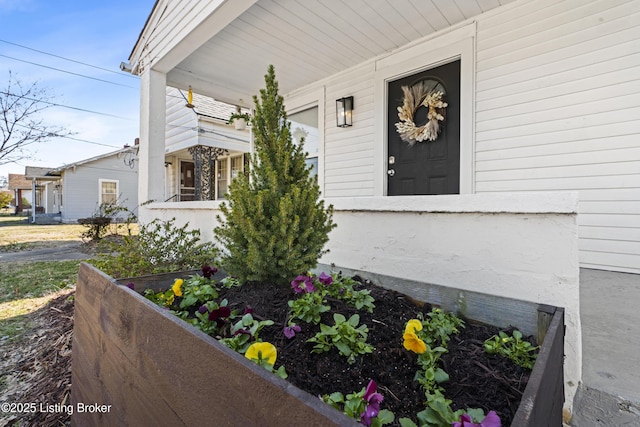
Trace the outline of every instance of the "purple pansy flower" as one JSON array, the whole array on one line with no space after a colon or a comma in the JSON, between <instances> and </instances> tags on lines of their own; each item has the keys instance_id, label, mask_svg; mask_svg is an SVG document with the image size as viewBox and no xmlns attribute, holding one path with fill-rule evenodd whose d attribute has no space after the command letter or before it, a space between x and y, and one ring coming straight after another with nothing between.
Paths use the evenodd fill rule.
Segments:
<instances>
[{"instance_id":1,"label":"purple pansy flower","mask_svg":"<svg viewBox=\"0 0 640 427\"><path fill-rule=\"evenodd\" d=\"M363 395L363 399L367 401L367 406L364 411L361 415L361 423L366 426L371 426L372 420L374 418L379 414L380 410L380 404L384 399L382 395L376 391L377 389L377 384L371 379L365 390L365 394Z\"/></svg>"},{"instance_id":2,"label":"purple pansy flower","mask_svg":"<svg viewBox=\"0 0 640 427\"><path fill-rule=\"evenodd\" d=\"M319 280L323 285L327 286L331 284L333 280L331 275L328 275L323 272L319 275L318 281Z\"/></svg>"},{"instance_id":3,"label":"purple pansy flower","mask_svg":"<svg viewBox=\"0 0 640 427\"><path fill-rule=\"evenodd\" d=\"M313 283L313 278L309 276L303 275L299 275L290 283L296 293L301 293L303 292L310 293L314 292L316 288Z\"/></svg>"},{"instance_id":4,"label":"purple pansy flower","mask_svg":"<svg viewBox=\"0 0 640 427\"><path fill-rule=\"evenodd\" d=\"M499 417L495 411L490 411L483 420L479 423L474 423L470 415L464 414L460 416L460 421L453 422L451 427L501 427L501 421Z\"/></svg>"},{"instance_id":5,"label":"purple pansy flower","mask_svg":"<svg viewBox=\"0 0 640 427\"><path fill-rule=\"evenodd\" d=\"M210 265L204 265L202 268L202 273L205 278L211 278L218 270L217 268L209 266Z\"/></svg>"},{"instance_id":6,"label":"purple pansy flower","mask_svg":"<svg viewBox=\"0 0 640 427\"><path fill-rule=\"evenodd\" d=\"M234 333L234 336L236 336L240 334L245 334L249 336L249 341L253 341L253 337L250 331L244 328L242 329L240 329Z\"/></svg>"},{"instance_id":7,"label":"purple pansy flower","mask_svg":"<svg viewBox=\"0 0 640 427\"><path fill-rule=\"evenodd\" d=\"M300 332L301 330L300 326L293 324L292 326L288 326L284 327L283 332L285 336L289 339L293 338L297 332Z\"/></svg>"},{"instance_id":8,"label":"purple pansy flower","mask_svg":"<svg viewBox=\"0 0 640 427\"><path fill-rule=\"evenodd\" d=\"M126 288L127 287L132 290L135 290L135 286L134 283L130 282L126 284Z\"/></svg>"},{"instance_id":9,"label":"purple pansy flower","mask_svg":"<svg viewBox=\"0 0 640 427\"><path fill-rule=\"evenodd\" d=\"M243 313L244 315L248 314L252 314L254 311L254 309L249 305L247 305Z\"/></svg>"},{"instance_id":10,"label":"purple pansy flower","mask_svg":"<svg viewBox=\"0 0 640 427\"><path fill-rule=\"evenodd\" d=\"M202 304L198 310L199 313L201 314L205 314L208 310L205 304L203 304L203 306Z\"/></svg>"},{"instance_id":11,"label":"purple pansy flower","mask_svg":"<svg viewBox=\"0 0 640 427\"><path fill-rule=\"evenodd\" d=\"M216 321L218 327L222 327L225 323L225 319L229 317L231 313L231 311L228 307L224 306L217 309L210 311L208 319L211 321Z\"/></svg>"}]
</instances>

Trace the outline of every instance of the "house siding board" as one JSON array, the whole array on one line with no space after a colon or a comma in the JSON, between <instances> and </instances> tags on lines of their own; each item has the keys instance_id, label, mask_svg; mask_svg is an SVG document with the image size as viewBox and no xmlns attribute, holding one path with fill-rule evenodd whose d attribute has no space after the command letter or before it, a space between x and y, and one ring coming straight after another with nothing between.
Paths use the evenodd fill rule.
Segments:
<instances>
[{"instance_id":1,"label":"house siding board","mask_svg":"<svg viewBox=\"0 0 640 427\"><path fill-rule=\"evenodd\" d=\"M179 7L167 7L170 1L161 1L157 8L158 16L153 27L145 36L146 51L154 57L162 56L176 44L180 40L193 29L194 23L200 23L199 16L207 16L210 12L212 4L217 2L204 2L197 0L182 0Z\"/></svg>"},{"instance_id":2,"label":"house siding board","mask_svg":"<svg viewBox=\"0 0 640 427\"><path fill-rule=\"evenodd\" d=\"M136 212L138 203L137 196L137 168L132 169L125 165L123 159L115 155L77 166L74 171L71 167L63 171L63 208L63 222L75 222L80 218L89 217L95 213L99 206L99 180L117 180L120 199L123 205L131 211Z\"/></svg>"},{"instance_id":3,"label":"house siding board","mask_svg":"<svg viewBox=\"0 0 640 427\"><path fill-rule=\"evenodd\" d=\"M374 148L374 121L373 67L369 64L364 64L327 81L325 87L326 93L325 116L325 181L323 194L327 197L335 197L352 196L356 197L373 196ZM335 107L336 100L345 96L354 96L353 126L348 128L336 128Z\"/></svg>"},{"instance_id":4,"label":"house siding board","mask_svg":"<svg viewBox=\"0 0 640 427\"><path fill-rule=\"evenodd\" d=\"M559 2L541 0L533 2L520 2L478 21L476 92L476 192L571 190L579 190L580 203L579 228L579 247L583 266L640 273L640 150L637 143L640 133L640 26L640 2L623 0L573 1Z\"/></svg>"},{"instance_id":5,"label":"house siding board","mask_svg":"<svg viewBox=\"0 0 640 427\"><path fill-rule=\"evenodd\" d=\"M560 2L541 0L533 2L517 2L485 16L478 16L475 110L475 192L490 192L578 190L582 201L581 214L587 224L597 218L598 238L588 237L594 230L585 228L580 234L580 251L589 255L589 266L594 267L593 254L611 252L600 267L637 272L639 263L632 264L640 254L637 233L640 216L638 209L640 174L640 149L636 143L640 134L640 43L640 27L634 24L640 19L640 1L576 1ZM374 190L373 79L371 66L363 65L326 80L325 179L324 194L329 197L371 196ZM335 99L352 94L355 98L354 127L345 129L335 127ZM618 262L610 261L620 254Z\"/></svg>"},{"instance_id":6,"label":"house siding board","mask_svg":"<svg viewBox=\"0 0 640 427\"><path fill-rule=\"evenodd\" d=\"M166 148L169 152L175 146L189 141L195 143L199 135L193 130L198 126L197 115L190 109L185 107L186 102L178 90L174 88L167 88L167 109Z\"/></svg>"}]
</instances>

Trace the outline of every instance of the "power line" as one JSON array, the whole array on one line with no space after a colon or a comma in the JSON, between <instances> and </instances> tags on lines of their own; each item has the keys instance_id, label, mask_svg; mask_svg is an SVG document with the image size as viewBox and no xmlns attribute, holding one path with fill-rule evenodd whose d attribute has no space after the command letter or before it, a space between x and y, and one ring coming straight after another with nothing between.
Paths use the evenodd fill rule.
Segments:
<instances>
[{"instance_id":1,"label":"power line","mask_svg":"<svg viewBox=\"0 0 640 427\"><path fill-rule=\"evenodd\" d=\"M15 43L0 39L0 42L8 44L43 54L75 63L90 67L101 70L128 77L137 79L138 77L128 73L126 74L122 72L109 69L90 64L80 61L68 58L58 55L36 49Z\"/></svg>"},{"instance_id":2,"label":"power line","mask_svg":"<svg viewBox=\"0 0 640 427\"><path fill-rule=\"evenodd\" d=\"M3 91L0 91L0 93L7 96L11 96L31 101L47 104L58 107L66 108L89 113L116 118L124 120L134 120L129 118L101 112L85 109L83 108L70 106L37 99L26 97L27 96L18 95Z\"/></svg>"},{"instance_id":3,"label":"power line","mask_svg":"<svg viewBox=\"0 0 640 427\"><path fill-rule=\"evenodd\" d=\"M127 85L93 77L86 75L65 70L33 62L20 59L6 55L0 53L0 57L4 57L13 60L45 68L65 73L85 78L105 83L114 85L128 88L137 89L135 87Z\"/></svg>"},{"instance_id":4,"label":"power line","mask_svg":"<svg viewBox=\"0 0 640 427\"><path fill-rule=\"evenodd\" d=\"M48 133L47 137L55 138L68 139L86 143L113 148L118 148L121 146L115 146L88 140L78 138L70 137L72 136L61 135L55 132L47 132L46 130L34 128L26 125L17 124L17 126L22 128L31 129L41 132L46 132ZM32 141L21 144L21 146L27 145L37 142L35 141Z\"/></svg>"},{"instance_id":5,"label":"power line","mask_svg":"<svg viewBox=\"0 0 640 427\"><path fill-rule=\"evenodd\" d=\"M53 134L53 136L63 139L68 139L72 140L86 143L96 145L108 147L113 148L122 148L122 146L115 146L107 144L81 139L62 135Z\"/></svg>"}]
</instances>

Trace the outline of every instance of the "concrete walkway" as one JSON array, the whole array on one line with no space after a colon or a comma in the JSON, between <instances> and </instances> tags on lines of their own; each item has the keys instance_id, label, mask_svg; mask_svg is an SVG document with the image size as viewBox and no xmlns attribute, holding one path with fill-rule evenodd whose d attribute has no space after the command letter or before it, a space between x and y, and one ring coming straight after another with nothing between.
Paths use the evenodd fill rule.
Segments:
<instances>
[{"instance_id":1,"label":"concrete walkway","mask_svg":"<svg viewBox=\"0 0 640 427\"><path fill-rule=\"evenodd\" d=\"M82 252L81 247L82 243L63 243L53 248L46 248L27 251L0 253L0 262L29 261L47 261L76 260L80 260L92 258L94 256Z\"/></svg>"},{"instance_id":2,"label":"concrete walkway","mask_svg":"<svg viewBox=\"0 0 640 427\"><path fill-rule=\"evenodd\" d=\"M640 426L640 275L585 269L580 270L580 292L583 350L583 384L578 391L575 402L573 419L570 425L578 427L605 426Z\"/></svg>"}]
</instances>

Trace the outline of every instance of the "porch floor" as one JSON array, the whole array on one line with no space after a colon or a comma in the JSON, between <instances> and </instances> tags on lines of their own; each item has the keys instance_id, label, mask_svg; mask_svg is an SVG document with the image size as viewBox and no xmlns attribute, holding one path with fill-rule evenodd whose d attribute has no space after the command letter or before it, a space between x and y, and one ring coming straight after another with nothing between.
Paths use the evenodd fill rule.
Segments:
<instances>
[{"instance_id":1,"label":"porch floor","mask_svg":"<svg viewBox=\"0 0 640 427\"><path fill-rule=\"evenodd\" d=\"M640 346L640 308L635 304L640 304L640 275L588 269L580 269L580 305L582 326L583 362L582 385L578 391L574 405L574 417L570 425L579 427L640 425L640 369L638 365Z\"/></svg>"}]
</instances>

